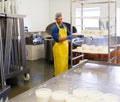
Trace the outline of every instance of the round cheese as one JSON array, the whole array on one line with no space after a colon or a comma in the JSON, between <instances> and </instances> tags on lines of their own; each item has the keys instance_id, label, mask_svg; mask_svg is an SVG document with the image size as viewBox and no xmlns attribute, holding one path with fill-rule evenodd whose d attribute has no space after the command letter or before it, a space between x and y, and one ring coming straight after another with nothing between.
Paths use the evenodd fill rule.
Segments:
<instances>
[{"instance_id":1,"label":"round cheese","mask_svg":"<svg viewBox=\"0 0 120 102\"><path fill-rule=\"evenodd\" d=\"M44 88L43 88L36 90L35 93L37 100L37 102L49 102L52 94L52 90L50 89Z\"/></svg>"},{"instance_id":2,"label":"round cheese","mask_svg":"<svg viewBox=\"0 0 120 102\"><path fill-rule=\"evenodd\" d=\"M51 102L65 102L65 97L69 94L65 91L60 90L56 91L55 91L52 93Z\"/></svg>"}]
</instances>

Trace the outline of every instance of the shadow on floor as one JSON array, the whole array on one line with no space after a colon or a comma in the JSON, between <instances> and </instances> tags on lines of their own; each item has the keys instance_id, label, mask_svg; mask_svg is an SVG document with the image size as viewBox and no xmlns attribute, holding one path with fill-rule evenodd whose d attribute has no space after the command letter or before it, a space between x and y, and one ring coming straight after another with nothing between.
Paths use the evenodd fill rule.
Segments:
<instances>
[{"instance_id":1,"label":"shadow on floor","mask_svg":"<svg viewBox=\"0 0 120 102\"><path fill-rule=\"evenodd\" d=\"M53 77L54 71L53 67L53 63L45 61L44 59L40 59L40 60L31 61L27 61L27 66L30 70L30 75L31 79L27 82L24 81L23 76L23 75L18 76L11 79L8 79L7 81L7 85L11 85L11 91L10 91L8 96L9 98L9 99L14 97L30 89L31 88L32 88L37 85L44 82L45 81Z\"/></svg>"}]
</instances>

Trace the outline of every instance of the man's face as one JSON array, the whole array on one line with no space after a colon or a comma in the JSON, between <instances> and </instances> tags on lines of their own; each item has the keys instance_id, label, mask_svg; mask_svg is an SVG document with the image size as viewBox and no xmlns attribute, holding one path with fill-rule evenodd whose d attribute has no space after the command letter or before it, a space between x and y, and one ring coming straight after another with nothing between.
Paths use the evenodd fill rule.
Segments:
<instances>
[{"instance_id":1,"label":"man's face","mask_svg":"<svg viewBox=\"0 0 120 102\"><path fill-rule=\"evenodd\" d=\"M56 20L56 21L58 24L59 25L63 24L62 23L62 17L58 17Z\"/></svg>"}]
</instances>

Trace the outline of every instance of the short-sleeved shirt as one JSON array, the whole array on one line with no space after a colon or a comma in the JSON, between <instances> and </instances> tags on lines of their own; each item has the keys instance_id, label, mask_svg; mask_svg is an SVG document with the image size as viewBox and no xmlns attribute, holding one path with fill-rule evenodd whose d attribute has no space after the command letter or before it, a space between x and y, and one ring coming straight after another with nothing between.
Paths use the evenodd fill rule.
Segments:
<instances>
[{"instance_id":1,"label":"short-sleeved shirt","mask_svg":"<svg viewBox=\"0 0 120 102\"><path fill-rule=\"evenodd\" d=\"M58 35L59 31L59 30L56 24L54 24L52 28L52 35L53 39L57 42L59 41L59 33ZM68 29L65 24L63 24L59 27L62 28L66 27L67 33L67 35L70 35L71 34L69 30Z\"/></svg>"}]
</instances>

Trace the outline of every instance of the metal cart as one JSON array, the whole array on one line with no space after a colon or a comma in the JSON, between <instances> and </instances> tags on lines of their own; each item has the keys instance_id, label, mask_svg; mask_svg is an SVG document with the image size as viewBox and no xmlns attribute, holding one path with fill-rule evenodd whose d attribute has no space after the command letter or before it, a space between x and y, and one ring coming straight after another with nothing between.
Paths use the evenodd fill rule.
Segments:
<instances>
[{"instance_id":1,"label":"metal cart","mask_svg":"<svg viewBox=\"0 0 120 102\"><path fill-rule=\"evenodd\" d=\"M25 42L24 25L24 23L23 18L26 16L20 15L11 15L5 14L5 16L1 23L2 27L2 31L1 35L2 34L3 50L3 57L4 67L5 79L6 79L17 76L20 74L24 74L24 78L25 80L29 80L30 79L29 70L26 66L26 59Z\"/></svg>"},{"instance_id":2,"label":"metal cart","mask_svg":"<svg viewBox=\"0 0 120 102\"><path fill-rule=\"evenodd\" d=\"M70 13L71 17L71 24L76 27L79 28L79 32L77 33L81 33L80 32L87 37L97 38L104 37L107 39L106 43L107 44L102 46L108 46L108 56L107 60L110 64L112 62L116 63L117 55L117 45L116 28L116 12L117 4L117 0L102 0L98 1L94 0L71 0L71 15ZM102 15L97 16L89 15L85 16L87 15L83 12L86 10L87 7L90 11L91 9L89 8L96 8L94 7L99 8L100 8L100 14ZM94 33L93 31L96 31L96 28L91 26L93 25L91 24L92 25L88 28L88 27L85 22L87 20L98 20L98 28L97 28L99 32L99 34L98 34L95 32L97 34L92 34ZM102 31L103 30L107 31L107 34L105 35L101 33ZM114 56L111 55L111 49L114 49ZM79 10L79 14L77 10L77 16L75 16L76 9ZM75 22L76 18L77 20L77 25ZM102 40L101 42L101 47L102 45ZM91 29L90 32L88 29ZM86 33L88 34L85 35L85 33ZM72 60L73 56L71 59ZM83 32L84 30L84 33Z\"/></svg>"},{"instance_id":3,"label":"metal cart","mask_svg":"<svg viewBox=\"0 0 120 102\"><path fill-rule=\"evenodd\" d=\"M2 22L5 17L5 14L0 14L0 102L5 102L7 99L7 95L10 89L10 86L6 86L5 76L4 69L3 55L3 45L2 41L3 41L1 34L2 34Z\"/></svg>"}]
</instances>

